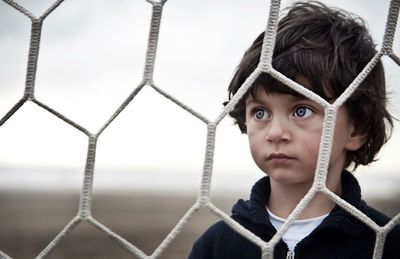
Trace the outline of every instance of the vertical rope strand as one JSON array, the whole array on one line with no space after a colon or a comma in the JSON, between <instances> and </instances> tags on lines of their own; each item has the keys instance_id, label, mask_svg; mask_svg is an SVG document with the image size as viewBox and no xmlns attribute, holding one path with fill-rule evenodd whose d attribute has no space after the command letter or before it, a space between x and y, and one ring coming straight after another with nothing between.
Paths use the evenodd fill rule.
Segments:
<instances>
[{"instance_id":1,"label":"vertical rope strand","mask_svg":"<svg viewBox=\"0 0 400 259\"><path fill-rule=\"evenodd\" d=\"M334 133L336 117L336 108L326 108L325 111L323 123L322 133L319 148L319 152L318 156L317 161L316 171L314 179L314 185L320 189L325 186L326 183L327 173L329 165L330 157L332 146Z\"/></svg>"},{"instance_id":2,"label":"vertical rope strand","mask_svg":"<svg viewBox=\"0 0 400 259\"><path fill-rule=\"evenodd\" d=\"M207 132L207 136L206 149L204 162L203 169L202 179L201 184L200 197L208 200L210 195L211 182L212 176L213 162L215 145L216 131L216 126L215 124L210 122L208 125Z\"/></svg>"},{"instance_id":3,"label":"vertical rope strand","mask_svg":"<svg viewBox=\"0 0 400 259\"><path fill-rule=\"evenodd\" d=\"M151 23L149 36L147 49L144 73L143 77L143 81L146 82L152 83L153 79L153 75L156 55L157 47L158 42L159 32L164 1L159 3L153 3Z\"/></svg>"},{"instance_id":4,"label":"vertical rope strand","mask_svg":"<svg viewBox=\"0 0 400 259\"><path fill-rule=\"evenodd\" d=\"M31 30L31 37L29 51L27 70L26 77L25 90L25 94L28 98L32 98L34 95L34 88L36 76L37 66L39 51L42 24L42 20L34 20L32 21Z\"/></svg>"},{"instance_id":5,"label":"vertical rope strand","mask_svg":"<svg viewBox=\"0 0 400 259\"><path fill-rule=\"evenodd\" d=\"M376 259L381 259L383 254L384 243L387 235L383 232L378 232L376 235L376 240L373 254L373 258Z\"/></svg>"},{"instance_id":6,"label":"vertical rope strand","mask_svg":"<svg viewBox=\"0 0 400 259\"><path fill-rule=\"evenodd\" d=\"M266 246L262 248L262 253L261 258L264 259L273 259L273 257L274 247L273 247L269 244L266 245Z\"/></svg>"},{"instance_id":7,"label":"vertical rope strand","mask_svg":"<svg viewBox=\"0 0 400 259\"><path fill-rule=\"evenodd\" d=\"M277 29L278 27L279 14L280 8L280 0L271 0L267 27L264 36L262 48L259 65L264 71L267 71L269 67L272 67L272 58L275 45Z\"/></svg>"},{"instance_id":8,"label":"vertical rope strand","mask_svg":"<svg viewBox=\"0 0 400 259\"><path fill-rule=\"evenodd\" d=\"M384 53L391 53L392 51L393 42L396 29L400 5L400 0L392 0L390 3L385 30L384 36L383 39L382 49Z\"/></svg>"},{"instance_id":9,"label":"vertical rope strand","mask_svg":"<svg viewBox=\"0 0 400 259\"><path fill-rule=\"evenodd\" d=\"M94 172L95 160L97 140L97 136L92 134L89 138L87 157L84 176L82 189L80 198L79 207L79 217L83 219L87 219L91 214L91 205L93 180Z\"/></svg>"}]
</instances>

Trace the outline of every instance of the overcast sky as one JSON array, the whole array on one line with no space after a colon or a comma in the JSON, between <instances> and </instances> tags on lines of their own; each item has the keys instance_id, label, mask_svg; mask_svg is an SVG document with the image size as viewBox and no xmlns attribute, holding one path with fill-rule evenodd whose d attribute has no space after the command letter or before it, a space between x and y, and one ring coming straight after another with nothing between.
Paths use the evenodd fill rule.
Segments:
<instances>
[{"instance_id":1,"label":"overcast sky","mask_svg":"<svg viewBox=\"0 0 400 259\"><path fill-rule=\"evenodd\" d=\"M35 89L37 99L45 103L91 131L96 132L141 81L151 14L151 5L144 0L85 0L66 0L44 21ZM269 1L254 0L248 1L228 1L204 0L200 1L170 0L165 5L161 25L154 77L156 85L210 119L216 118L222 110L222 102L226 100L226 88L244 51L258 34L266 28ZM207 125L146 87L99 138L96 169L160 168L201 171L203 161ZM0 171L23 167L72 168L83 171L87 148L87 137L80 132L31 103L27 103L8 121L0 129ZM4 2L0 2L0 116L4 115L23 94L30 33L30 20ZM246 136L241 135L230 119L226 118L218 128L214 170L228 171L257 172L248 151ZM384 30L389 1L359 0L334 0L322 2L360 14L366 21L376 42L380 45ZM400 143L399 129L395 128L393 137L381 153L379 161L367 171L393 173L399 172L398 151L396 144ZM385 56L391 111L400 118L399 68ZM18 2L38 17L53 1L24 0ZM283 1L281 6L285 6L292 1ZM400 47L395 43L395 50L399 53Z\"/></svg>"}]
</instances>

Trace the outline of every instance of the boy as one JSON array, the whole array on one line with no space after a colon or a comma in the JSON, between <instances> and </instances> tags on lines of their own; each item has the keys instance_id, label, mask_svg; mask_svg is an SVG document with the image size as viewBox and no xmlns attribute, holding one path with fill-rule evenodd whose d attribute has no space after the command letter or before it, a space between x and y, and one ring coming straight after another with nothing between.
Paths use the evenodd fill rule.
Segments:
<instances>
[{"instance_id":1,"label":"boy","mask_svg":"<svg viewBox=\"0 0 400 259\"><path fill-rule=\"evenodd\" d=\"M318 104L302 96L266 74L262 74L230 114L236 121L241 131L248 135L251 153L256 164L267 176L258 181L253 187L249 201L239 200L232 210L232 218L265 241L269 241L312 185L318 155L324 112ZM376 53L375 46L361 19L342 10L329 8L319 2L295 3L279 23L273 59L273 67L288 77L306 87L331 103L341 94ZM365 80L337 112L335 131L326 184L329 189L361 211L382 227L390 219L367 205L361 198L361 191L356 179L345 169L374 162L376 155L389 136L393 125L391 116L386 109L385 77L382 63L378 62ZM375 242L375 231L335 204L324 195L319 193L311 201L275 247L274 258L372 258ZM261 249L233 230L221 220L208 229L194 244L189 259L232 259L261 258ZM247 51L237 69L228 89L230 99L249 75L253 72L259 61L264 34L261 34ZM400 258L400 231L397 227L388 234L382 258Z\"/></svg>"}]
</instances>

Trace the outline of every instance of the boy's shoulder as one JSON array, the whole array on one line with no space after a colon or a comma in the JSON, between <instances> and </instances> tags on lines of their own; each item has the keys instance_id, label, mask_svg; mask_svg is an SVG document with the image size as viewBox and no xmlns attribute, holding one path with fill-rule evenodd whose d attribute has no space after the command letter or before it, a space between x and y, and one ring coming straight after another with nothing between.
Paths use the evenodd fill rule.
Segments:
<instances>
[{"instance_id":1,"label":"boy's shoulder","mask_svg":"<svg viewBox=\"0 0 400 259\"><path fill-rule=\"evenodd\" d=\"M233 255L238 256L234 258L259 258L259 251L258 247L254 244L248 241L225 222L221 220L217 222L207 229L203 234L194 244L191 252L188 259L201 259L205 258L209 259L216 258L232 258ZM245 252L247 256L239 256Z\"/></svg>"},{"instance_id":2,"label":"boy's shoulder","mask_svg":"<svg viewBox=\"0 0 400 259\"><path fill-rule=\"evenodd\" d=\"M400 258L400 224L398 223L390 230L385 239L384 242L383 258ZM390 222L391 218L374 208L365 204L366 208L365 210L365 214L377 224L380 226L384 226Z\"/></svg>"},{"instance_id":3,"label":"boy's shoulder","mask_svg":"<svg viewBox=\"0 0 400 259\"><path fill-rule=\"evenodd\" d=\"M391 220L390 217L389 217L380 211L375 208L370 206L363 200L360 202L362 203L362 207L364 207L364 213L377 224L380 226L382 226L386 224Z\"/></svg>"}]
</instances>

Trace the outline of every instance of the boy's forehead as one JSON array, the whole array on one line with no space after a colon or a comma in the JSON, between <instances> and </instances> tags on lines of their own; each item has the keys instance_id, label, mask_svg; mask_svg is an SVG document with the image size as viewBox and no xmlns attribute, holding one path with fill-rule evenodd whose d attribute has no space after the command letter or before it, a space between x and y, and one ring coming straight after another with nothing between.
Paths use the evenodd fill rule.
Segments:
<instances>
[{"instance_id":1,"label":"boy's forehead","mask_svg":"<svg viewBox=\"0 0 400 259\"><path fill-rule=\"evenodd\" d=\"M277 97L278 96L284 96L287 101L292 101L309 100L309 99L299 94L300 95L294 95L290 93L269 92L268 92L262 87L257 87L253 93L248 95L246 98L246 104L256 102L261 103Z\"/></svg>"},{"instance_id":2,"label":"boy's forehead","mask_svg":"<svg viewBox=\"0 0 400 259\"><path fill-rule=\"evenodd\" d=\"M255 96L258 91L263 90L261 91L266 91L268 93L278 93L289 94L295 96L304 97L299 93L283 83L275 79L268 75L269 76L260 76L256 81L249 91L249 94ZM308 78L302 75L298 74L292 79L295 81L299 84L303 86L303 87L312 91L315 92L314 86Z\"/></svg>"},{"instance_id":3,"label":"boy's forehead","mask_svg":"<svg viewBox=\"0 0 400 259\"><path fill-rule=\"evenodd\" d=\"M263 96L277 93L278 94L284 94L290 96L294 100L309 100L308 98L286 85L278 81L273 79L274 80L260 80L256 81L254 85L250 89L247 95L246 99L250 97L254 100ZM331 103L336 99L336 95L334 90L331 86L327 86L319 85L315 82L300 74L297 74L294 79L298 84L320 96L322 98Z\"/></svg>"}]
</instances>

